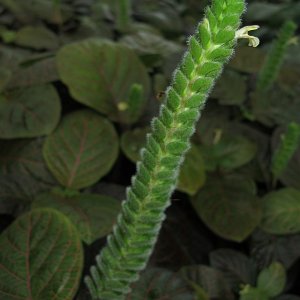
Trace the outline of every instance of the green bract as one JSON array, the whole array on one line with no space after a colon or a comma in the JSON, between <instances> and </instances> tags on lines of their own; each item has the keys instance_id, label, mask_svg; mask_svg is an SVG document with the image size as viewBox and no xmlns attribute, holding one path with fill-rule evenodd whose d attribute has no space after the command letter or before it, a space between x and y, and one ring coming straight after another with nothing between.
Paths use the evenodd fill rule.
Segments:
<instances>
[{"instance_id":1,"label":"green bract","mask_svg":"<svg viewBox=\"0 0 300 300\"><path fill-rule=\"evenodd\" d=\"M207 10L204 19L197 28L196 32L189 40L189 46L180 65L174 73L172 84L167 90L165 102L161 107L159 117L154 119L152 123L152 132L148 135L146 146L142 151L141 160L137 165L137 173L132 180L132 185L127 191L127 201L123 202L122 210L112 234L108 237L107 245L96 259L97 264L91 268L91 277L86 277L86 282L94 299L111 300L123 299L130 290L130 284L138 278L138 272L144 268L155 244L161 224L165 217L164 211L170 204L170 196L175 187L180 165L189 146L189 139L195 129L195 124L200 115L199 111L204 105L207 97L224 64L232 54L236 41L235 33L240 24L240 17L246 4L241 0L215 0Z\"/></svg>"}]
</instances>

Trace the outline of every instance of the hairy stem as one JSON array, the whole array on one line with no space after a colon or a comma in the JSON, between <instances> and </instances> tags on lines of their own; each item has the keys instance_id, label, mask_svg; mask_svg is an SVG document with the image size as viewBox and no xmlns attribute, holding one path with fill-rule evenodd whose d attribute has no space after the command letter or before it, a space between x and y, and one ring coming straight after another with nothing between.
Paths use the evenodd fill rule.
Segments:
<instances>
[{"instance_id":1,"label":"hairy stem","mask_svg":"<svg viewBox=\"0 0 300 300\"><path fill-rule=\"evenodd\" d=\"M243 0L214 0L210 8L206 9L205 17L198 27L194 35L190 37L187 50L179 67L175 70L172 83L167 90L165 102L161 107L159 116L152 121L152 131L147 137L147 143L142 152L142 159L137 165L137 173L132 179L132 185L127 190L127 200L123 202L122 209L112 233L108 237L106 246L96 258L97 264L91 268L91 276L84 279L94 299L111 300L123 299L130 290L130 284L138 279L138 274L146 265L155 244L162 222L166 216L164 212L170 203L170 197L176 185L180 165L189 146L189 141L208 95L216 79L220 74L224 64L232 54L237 39L235 35L240 23L240 17L244 10L245 4Z\"/></svg>"}]
</instances>

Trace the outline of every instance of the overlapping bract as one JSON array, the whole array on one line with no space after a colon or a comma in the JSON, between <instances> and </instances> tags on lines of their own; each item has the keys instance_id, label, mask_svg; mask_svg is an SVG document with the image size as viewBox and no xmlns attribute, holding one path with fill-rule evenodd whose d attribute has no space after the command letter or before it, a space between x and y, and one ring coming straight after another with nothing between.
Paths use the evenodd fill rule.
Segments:
<instances>
[{"instance_id":1,"label":"overlapping bract","mask_svg":"<svg viewBox=\"0 0 300 300\"><path fill-rule=\"evenodd\" d=\"M189 40L189 46L181 64L174 74L173 82L167 91L166 101L161 108L159 116L152 121L152 132L147 138L147 145L142 151L142 159L137 165L137 174L132 180L132 185L127 191L127 201L123 202L122 210L112 234L108 237L107 245L96 259L98 265L91 267L91 277L86 278L86 282L94 299L111 300L123 299L130 290L130 284L138 278L138 272L144 268L155 244L162 222L165 217L164 210L170 203L170 196L176 185L179 168L189 144L190 137L194 131L195 124L200 115L200 109L204 106L206 98L216 79L221 72L223 65L232 54L235 43L235 33L240 23L240 17L244 9L244 0L215 0L207 10L204 20L200 23L195 33Z\"/></svg>"}]
</instances>

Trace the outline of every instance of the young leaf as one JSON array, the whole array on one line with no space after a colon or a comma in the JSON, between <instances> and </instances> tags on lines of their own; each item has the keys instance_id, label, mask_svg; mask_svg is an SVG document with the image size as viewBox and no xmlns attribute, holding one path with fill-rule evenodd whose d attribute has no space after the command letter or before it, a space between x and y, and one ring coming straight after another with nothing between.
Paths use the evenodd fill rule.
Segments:
<instances>
[{"instance_id":1,"label":"young leaf","mask_svg":"<svg viewBox=\"0 0 300 300\"><path fill-rule=\"evenodd\" d=\"M71 300L75 296L79 282L83 265L83 252L79 236L76 229L66 217L57 211L50 209L38 209L19 217L13 224L4 231L0 237L0 298L7 300L46 299Z\"/></svg>"},{"instance_id":2,"label":"young leaf","mask_svg":"<svg viewBox=\"0 0 300 300\"><path fill-rule=\"evenodd\" d=\"M68 114L62 121L58 128L50 135L47 138L44 145L44 157L50 170L58 181L64 186L68 188L79 189L86 187L95 183L102 177L109 172L115 161L118 155L118 136L113 126L110 122L93 111L87 110L81 110Z\"/></svg>"}]
</instances>

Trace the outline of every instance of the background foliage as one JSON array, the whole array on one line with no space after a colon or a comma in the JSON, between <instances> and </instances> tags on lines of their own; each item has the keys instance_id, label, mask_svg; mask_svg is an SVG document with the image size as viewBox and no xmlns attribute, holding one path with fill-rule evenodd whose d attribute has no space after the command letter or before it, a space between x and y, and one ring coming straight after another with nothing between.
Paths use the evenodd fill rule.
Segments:
<instances>
[{"instance_id":1,"label":"background foliage","mask_svg":"<svg viewBox=\"0 0 300 300\"><path fill-rule=\"evenodd\" d=\"M126 7L127 1L65 0L0 0L0 230L0 299L16 299L86 299L90 297L80 279L88 270L114 223L131 176L135 171L134 163L139 159L139 150L144 144L150 120L156 115L167 85L185 47L185 41L203 14L207 1L185 0L136 0ZM280 1L249 1L244 25L257 23L262 27L258 33L262 42L259 48L251 49L241 42L232 60L216 85L194 134L191 147L183 164L176 190L155 250L148 266L127 299L245 299L299 300L300 213L300 113L300 48L298 40L299 31L300 5L299 1Z\"/></svg>"}]
</instances>

